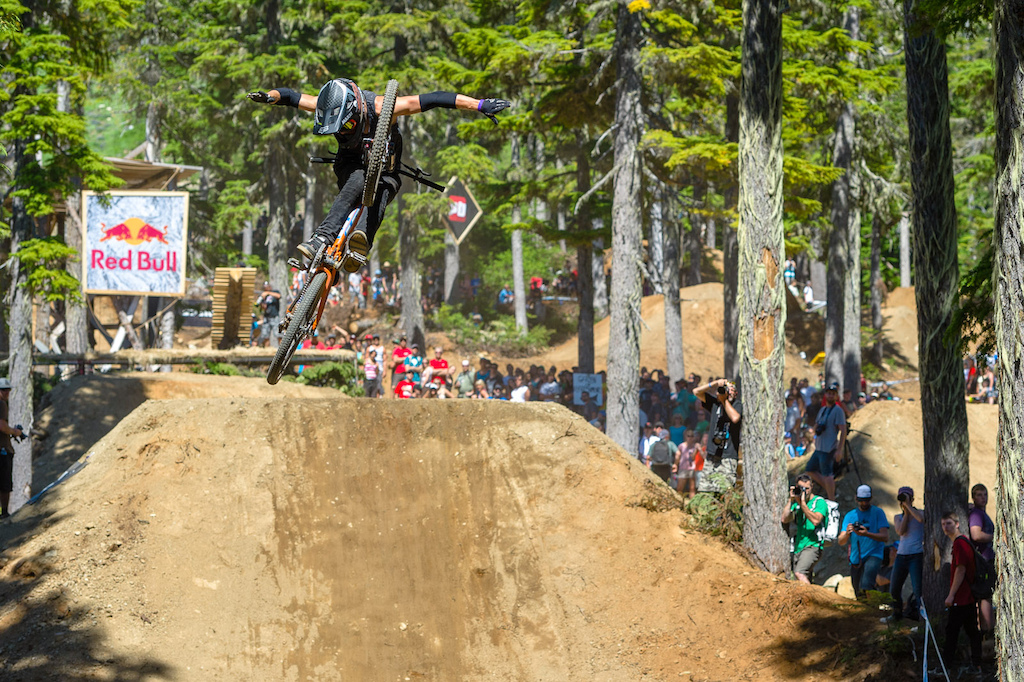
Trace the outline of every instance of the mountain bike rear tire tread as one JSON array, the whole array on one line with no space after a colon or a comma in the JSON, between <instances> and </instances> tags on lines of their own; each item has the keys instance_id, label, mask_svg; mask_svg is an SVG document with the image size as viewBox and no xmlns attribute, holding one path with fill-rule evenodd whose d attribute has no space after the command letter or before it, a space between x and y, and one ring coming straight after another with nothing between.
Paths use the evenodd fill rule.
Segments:
<instances>
[{"instance_id":1,"label":"mountain bike rear tire tread","mask_svg":"<svg viewBox=\"0 0 1024 682\"><path fill-rule=\"evenodd\" d=\"M320 298L326 294L328 274L322 271L316 274L297 303L291 320L282 338L270 367L267 378L268 383L272 385L278 383L303 338L302 330L309 322L318 309Z\"/></svg>"},{"instance_id":2,"label":"mountain bike rear tire tread","mask_svg":"<svg viewBox=\"0 0 1024 682\"><path fill-rule=\"evenodd\" d=\"M398 84L397 79L390 79L387 84L381 110L379 115L369 156L366 173L362 200L362 204L367 207L372 207L375 201L377 188L385 164L389 138L394 119L394 111L397 98Z\"/></svg>"}]
</instances>

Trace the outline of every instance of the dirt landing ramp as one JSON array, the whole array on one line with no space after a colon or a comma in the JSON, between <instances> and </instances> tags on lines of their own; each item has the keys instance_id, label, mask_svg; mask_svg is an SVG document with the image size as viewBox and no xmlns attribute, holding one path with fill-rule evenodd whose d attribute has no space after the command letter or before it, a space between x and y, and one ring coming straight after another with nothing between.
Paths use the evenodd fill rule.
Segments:
<instances>
[{"instance_id":1,"label":"dirt landing ramp","mask_svg":"<svg viewBox=\"0 0 1024 682\"><path fill-rule=\"evenodd\" d=\"M398 401L226 398L145 402L91 449L90 465L0 531L0 664L7 679L197 680L700 680L842 678L881 672L877 657L857 659L877 634L877 618L849 616L849 604L819 588L802 588L756 572L722 543L680 530L681 514L648 512L655 494L650 474L581 420L559 406L466 401Z\"/></svg>"}]
</instances>

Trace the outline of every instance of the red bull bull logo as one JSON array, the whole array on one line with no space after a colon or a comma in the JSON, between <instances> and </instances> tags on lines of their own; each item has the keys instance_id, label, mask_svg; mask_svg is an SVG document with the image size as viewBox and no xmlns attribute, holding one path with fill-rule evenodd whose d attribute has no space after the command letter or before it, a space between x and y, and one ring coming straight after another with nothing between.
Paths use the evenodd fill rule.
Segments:
<instances>
[{"instance_id":1,"label":"red bull bull logo","mask_svg":"<svg viewBox=\"0 0 1024 682\"><path fill-rule=\"evenodd\" d=\"M169 244L166 238L167 232L166 224L162 232L153 226L141 219L133 217L108 229L104 223L99 223L104 235L100 240L101 242L111 240L123 241L131 245L137 245L153 241L157 241L163 244Z\"/></svg>"}]
</instances>

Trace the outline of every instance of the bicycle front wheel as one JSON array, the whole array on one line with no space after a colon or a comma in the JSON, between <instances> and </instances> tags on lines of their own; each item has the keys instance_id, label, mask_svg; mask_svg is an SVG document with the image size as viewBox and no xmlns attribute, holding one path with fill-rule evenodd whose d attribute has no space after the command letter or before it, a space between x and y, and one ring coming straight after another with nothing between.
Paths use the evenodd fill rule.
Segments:
<instances>
[{"instance_id":1,"label":"bicycle front wheel","mask_svg":"<svg viewBox=\"0 0 1024 682\"><path fill-rule=\"evenodd\" d=\"M391 129L394 118L394 110L397 98L398 80L392 79L387 84L383 100L382 107L374 133L374 138L369 157L366 174L362 202L363 206L372 207L374 203L377 187L385 165Z\"/></svg>"},{"instance_id":2,"label":"bicycle front wheel","mask_svg":"<svg viewBox=\"0 0 1024 682\"><path fill-rule=\"evenodd\" d=\"M310 326L318 311L321 298L326 295L328 276L327 272L319 271L314 277L296 304L293 315L285 332L270 367L267 378L268 383L272 385L278 383L294 353L307 335L311 331Z\"/></svg>"}]
</instances>

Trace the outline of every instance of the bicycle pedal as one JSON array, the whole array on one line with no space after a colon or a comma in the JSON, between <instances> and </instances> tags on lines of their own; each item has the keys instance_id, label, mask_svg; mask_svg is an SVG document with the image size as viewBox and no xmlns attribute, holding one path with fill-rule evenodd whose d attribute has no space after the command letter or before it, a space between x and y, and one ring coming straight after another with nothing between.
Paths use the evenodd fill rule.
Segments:
<instances>
[{"instance_id":1,"label":"bicycle pedal","mask_svg":"<svg viewBox=\"0 0 1024 682\"><path fill-rule=\"evenodd\" d=\"M364 266L368 263L368 258L354 251L348 251L343 262L344 269L350 272L355 272Z\"/></svg>"},{"instance_id":2,"label":"bicycle pedal","mask_svg":"<svg viewBox=\"0 0 1024 682\"><path fill-rule=\"evenodd\" d=\"M296 258L292 257L287 260L287 264L297 269L302 269L304 266L302 262Z\"/></svg>"}]
</instances>

